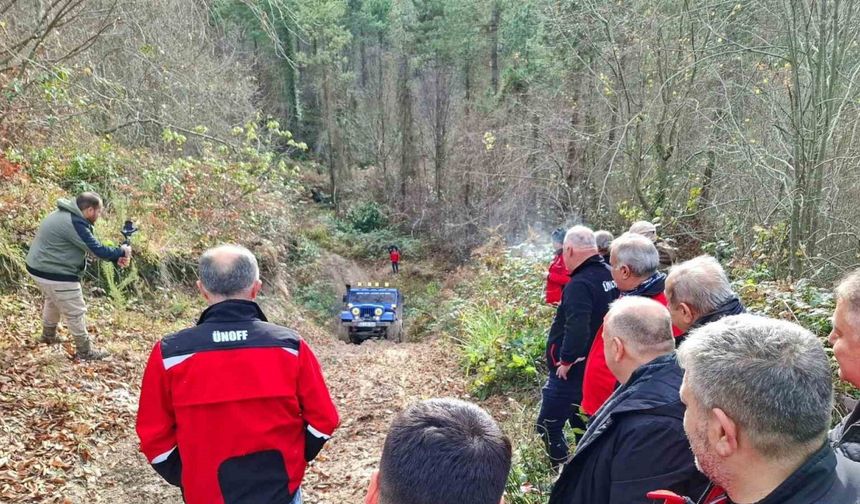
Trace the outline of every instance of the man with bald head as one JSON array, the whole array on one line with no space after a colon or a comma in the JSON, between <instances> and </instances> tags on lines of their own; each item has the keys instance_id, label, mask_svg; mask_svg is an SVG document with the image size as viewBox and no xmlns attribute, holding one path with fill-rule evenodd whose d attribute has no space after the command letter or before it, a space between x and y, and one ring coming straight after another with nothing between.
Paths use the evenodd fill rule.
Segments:
<instances>
[{"instance_id":1,"label":"man with bald head","mask_svg":"<svg viewBox=\"0 0 860 504\"><path fill-rule=\"evenodd\" d=\"M582 385L585 368L585 361L592 343L610 303L616 296L616 289L608 266L599 254L593 231L585 226L575 226L567 231L563 243L562 256L571 278L564 288L562 297L548 335L546 354L549 376L542 392L541 408L536 424L536 429L543 439L553 464L557 466L564 462L568 455L568 448L563 430L566 421L575 429L584 431L585 425L579 413L582 396Z\"/></svg>"},{"instance_id":2,"label":"man with bald head","mask_svg":"<svg viewBox=\"0 0 860 504\"><path fill-rule=\"evenodd\" d=\"M300 504L302 500L300 487L307 464L314 459L339 423L338 414L327 389L320 366L311 349L299 335L289 329L269 323L255 300L262 287L255 255L241 246L225 245L206 251L200 259L198 289L209 305L195 326L166 337L155 344L144 373L137 421L140 449L156 471L168 482L181 488L186 504L222 502L226 504Z\"/></svg>"},{"instance_id":3,"label":"man with bald head","mask_svg":"<svg viewBox=\"0 0 860 504\"><path fill-rule=\"evenodd\" d=\"M592 419L572 458L565 466L552 491L550 504L630 504L650 502L646 493L656 488L664 488L688 495L705 490L708 480L697 471L683 427L684 407L678 394L684 375L675 358L675 344L669 312L661 303L645 297L627 296L613 302L605 318L603 338L606 363L621 385Z\"/></svg>"}]
</instances>

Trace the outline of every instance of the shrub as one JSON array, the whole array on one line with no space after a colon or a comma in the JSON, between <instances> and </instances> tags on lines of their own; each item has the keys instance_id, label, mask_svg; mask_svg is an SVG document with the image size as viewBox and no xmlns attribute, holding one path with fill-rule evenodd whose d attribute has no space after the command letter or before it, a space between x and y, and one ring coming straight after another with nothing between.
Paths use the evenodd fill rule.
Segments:
<instances>
[{"instance_id":1,"label":"shrub","mask_svg":"<svg viewBox=\"0 0 860 504\"><path fill-rule=\"evenodd\" d=\"M331 322L336 314L339 306L337 294L331 284L325 281L319 281L311 283L299 285L295 292L295 299L310 312L315 319L322 324L326 324Z\"/></svg>"},{"instance_id":2,"label":"shrub","mask_svg":"<svg viewBox=\"0 0 860 504\"><path fill-rule=\"evenodd\" d=\"M381 207L377 203L370 201L351 208L347 213L345 223L349 229L363 233L367 233L383 229L388 226L388 219L383 212Z\"/></svg>"},{"instance_id":3,"label":"shrub","mask_svg":"<svg viewBox=\"0 0 860 504\"><path fill-rule=\"evenodd\" d=\"M539 387L543 372L543 360L546 328L535 325L530 321L525 308L519 307L508 307L500 310L484 303L478 303L467 308L459 315L464 337L462 345L467 374L474 375L472 383L473 391L480 397L513 389L534 389Z\"/></svg>"},{"instance_id":4,"label":"shrub","mask_svg":"<svg viewBox=\"0 0 860 504\"><path fill-rule=\"evenodd\" d=\"M509 254L498 253L490 256L493 260L482 261L472 284L459 294L463 300L457 313L456 339L462 346L464 367L472 377L472 390L480 396L511 390L533 390L538 388L545 372L544 356L546 337L554 311L543 303L543 264L533 259L514 257Z\"/></svg>"}]
</instances>

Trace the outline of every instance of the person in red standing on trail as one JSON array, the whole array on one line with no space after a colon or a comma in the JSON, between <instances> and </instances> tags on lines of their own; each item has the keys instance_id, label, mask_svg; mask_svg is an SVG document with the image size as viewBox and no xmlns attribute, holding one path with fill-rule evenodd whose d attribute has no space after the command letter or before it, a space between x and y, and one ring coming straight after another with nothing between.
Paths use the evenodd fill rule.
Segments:
<instances>
[{"instance_id":1,"label":"person in red standing on trail","mask_svg":"<svg viewBox=\"0 0 860 504\"><path fill-rule=\"evenodd\" d=\"M393 273L396 274L399 272L400 253L398 247L394 246L389 247L390 259Z\"/></svg>"},{"instance_id":2,"label":"person in red standing on trail","mask_svg":"<svg viewBox=\"0 0 860 504\"><path fill-rule=\"evenodd\" d=\"M558 306L561 300L562 292L564 287L570 279L570 273L566 267L563 258L562 252L565 233L564 229L558 228L552 234L552 242L555 253L553 260L549 267L546 277L545 299L547 304Z\"/></svg>"}]
</instances>

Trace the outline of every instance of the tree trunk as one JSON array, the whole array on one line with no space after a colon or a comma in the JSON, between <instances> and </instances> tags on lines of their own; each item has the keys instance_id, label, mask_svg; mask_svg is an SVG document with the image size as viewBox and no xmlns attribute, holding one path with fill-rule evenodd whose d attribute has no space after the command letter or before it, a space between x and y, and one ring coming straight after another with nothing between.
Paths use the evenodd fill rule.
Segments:
<instances>
[{"instance_id":1,"label":"tree trunk","mask_svg":"<svg viewBox=\"0 0 860 504\"><path fill-rule=\"evenodd\" d=\"M339 191L343 169L343 161L344 161L342 141L335 114L335 101L331 81L331 69L327 66L323 66L323 105L325 121L325 125L328 132L330 163L330 189L336 214L340 212L340 204Z\"/></svg>"},{"instance_id":2,"label":"tree trunk","mask_svg":"<svg viewBox=\"0 0 860 504\"><path fill-rule=\"evenodd\" d=\"M490 44L491 90L494 96L498 93L499 89L499 63L498 65L499 53L498 31L500 20L500 9L499 0L493 2L491 21L489 26Z\"/></svg>"},{"instance_id":3,"label":"tree trunk","mask_svg":"<svg viewBox=\"0 0 860 504\"><path fill-rule=\"evenodd\" d=\"M408 188L413 182L415 167L415 151L413 131L413 121L412 98L410 83L410 68L408 56L403 53L398 66L398 96L400 131L401 135L400 188L401 205L405 208L408 195Z\"/></svg>"}]
</instances>

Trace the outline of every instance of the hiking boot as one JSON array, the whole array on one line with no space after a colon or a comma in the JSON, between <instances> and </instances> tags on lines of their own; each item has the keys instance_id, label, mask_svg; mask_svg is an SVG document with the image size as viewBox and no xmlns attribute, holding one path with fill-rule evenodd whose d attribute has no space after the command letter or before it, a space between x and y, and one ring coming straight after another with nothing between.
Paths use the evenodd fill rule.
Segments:
<instances>
[{"instance_id":1,"label":"hiking boot","mask_svg":"<svg viewBox=\"0 0 860 504\"><path fill-rule=\"evenodd\" d=\"M111 355L107 350L95 348L90 348L84 351L76 351L75 358L79 360L85 360L90 361L97 360L101 360Z\"/></svg>"},{"instance_id":2,"label":"hiking boot","mask_svg":"<svg viewBox=\"0 0 860 504\"><path fill-rule=\"evenodd\" d=\"M60 339L57 334L57 326L51 327L43 326L42 334L40 340L43 343L50 345L60 343Z\"/></svg>"}]
</instances>

